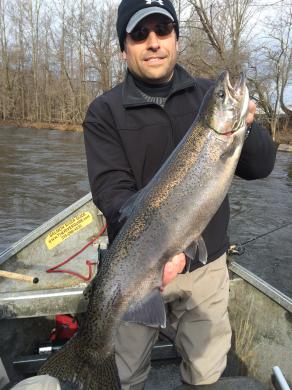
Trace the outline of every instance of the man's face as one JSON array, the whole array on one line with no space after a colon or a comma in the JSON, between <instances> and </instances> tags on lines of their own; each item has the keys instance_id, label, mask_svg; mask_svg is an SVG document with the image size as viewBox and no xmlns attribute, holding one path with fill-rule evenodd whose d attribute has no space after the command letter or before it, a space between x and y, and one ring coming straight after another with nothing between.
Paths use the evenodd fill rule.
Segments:
<instances>
[{"instance_id":1,"label":"man's face","mask_svg":"<svg viewBox=\"0 0 292 390\"><path fill-rule=\"evenodd\" d=\"M159 14L153 14L143 19L135 28L143 27L147 28L150 32L147 38L143 41L135 42L128 33L125 42L125 49L123 53L123 57L127 62L129 70L137 77L147 82L156 84L166 82L170 80L172 76L174 67L176 63L178 47L175 30L165 36L159 36L153 31L156 25L163 23L168 23L171 21L166 17Z\"/></svg>"}]
</instances>

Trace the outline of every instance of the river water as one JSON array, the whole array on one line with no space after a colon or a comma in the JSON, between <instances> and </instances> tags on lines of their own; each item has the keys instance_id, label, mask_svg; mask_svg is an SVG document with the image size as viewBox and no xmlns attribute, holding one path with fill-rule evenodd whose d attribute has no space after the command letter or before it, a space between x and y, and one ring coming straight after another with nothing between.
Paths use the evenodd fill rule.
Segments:
<instances>
[{"instance_id":1,"label":"river water","mask_svg":"<svg viewBox=\"0 0 292 390\"><path fill-rule=\"evenodd\" d=\"M0 253L35 228L89 192L83 138L83 134L78 132L63 132L56 130L22 129L11 127L1 127L0 135ZM230 237L232 243L244 244L245 253L240 256L232 256L235 260L255 273L287 295L292 296L292 153L278 152L276 165L272 174L265 180L247 181L235 178L230 191L231 209Z\"/></svg>"}]
</instances>

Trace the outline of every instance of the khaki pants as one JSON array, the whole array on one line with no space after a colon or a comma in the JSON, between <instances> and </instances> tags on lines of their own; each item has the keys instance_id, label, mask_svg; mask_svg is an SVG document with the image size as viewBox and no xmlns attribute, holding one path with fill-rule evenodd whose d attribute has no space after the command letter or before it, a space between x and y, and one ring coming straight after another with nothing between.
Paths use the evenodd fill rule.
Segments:
<instances>
[{"instance_id":1,"label":"khaki pants","mask_svg":"<svg viewBox=\"0 0 292 390\"><path fill-rule=\"evenodd\" d=\"M11 389L12 390L61 390L60 384L58 380L58 379L52 377L48 375L39 375L41 376L36 376L28 378L20 382Z\"/></svg>"},{"instance_id":2,"label":"khaki pants","mask_svg":"<svg viewBox=\"0 0 292 390\"><path fill-rule=\"evenodd\" d=\"M226 261L226 254L207 265L187 274L178 275L164 290L163 295L165 302L169 304L170 309L169 318L171 324L176 330L175 344L182 357L182 361L180 369L183 381L189 384L209 384L217 381L226 367L227 354L231 344L231 329L227 310L229 293L229 279ZM159 329L122 322L118 330L115 341L116 355L116 360L123 390L139 390L143 388L150 369L150 359L151 351L158 337Z\"/></svg>"}]
</instances>

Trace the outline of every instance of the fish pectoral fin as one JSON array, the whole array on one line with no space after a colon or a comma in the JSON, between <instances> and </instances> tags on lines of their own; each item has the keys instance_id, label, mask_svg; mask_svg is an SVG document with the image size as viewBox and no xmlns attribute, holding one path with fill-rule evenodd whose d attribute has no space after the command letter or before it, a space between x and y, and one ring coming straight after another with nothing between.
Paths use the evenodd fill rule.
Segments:
<instances>
[{"instance_id":1,"label":"fish pectoral fin","mask_svg":"<svg viewBox=\"0 0 292 390\"><path fill-rule=\"evenodd\" d=\"M184 252L186 256L186 272L190 271L191 264L195 259L198 250L199 261L205 265L207 262L207 256L208 258L205 242L202 236L200 236L198 240L198 241L193 242Z\"/></svg>"},{"instance_id":2,"label":"fish pectoral fin","mask_svg":"<svg viewBox=\"0 0 292 390\"><path fill-rule=\"evenodd\" d=\"M202 236L200 236L198 241L199 259L200 262L205 265L207 262L208 257L207 250L205 243L205 242Z\"/></svg>"},{"instance_id":3,"label":"fish pectoral fin","mask_svg":"<svg viewBox=\"0 0 292 390\"><path fill-rule=\"evenodd\" d=\"M137 323L153 327L159 327L166 328L166 313L165 306L160 292L157 288L143 298L144 299L129 308L122 318L123 321Z\"/></svg>"},{"instance_id":4,"label":"fish pectoral fin","mask_svg":"<svg viewBox=\"0 0 292 390\"><path fill-rule=\"evenodd\" d=\"M191 265L192 261L194 261L197 251L198 244L196 243L198 242L193 242L184 252L186 257L186 261L185 272L189 272L190 270Z\"/></svg>"}]
</instances>

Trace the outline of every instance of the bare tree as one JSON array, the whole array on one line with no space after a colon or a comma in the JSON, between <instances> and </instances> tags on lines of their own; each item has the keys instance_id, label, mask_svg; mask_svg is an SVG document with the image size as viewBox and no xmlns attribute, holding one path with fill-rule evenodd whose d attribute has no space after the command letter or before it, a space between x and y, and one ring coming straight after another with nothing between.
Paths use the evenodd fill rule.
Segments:
<instances>
[{"instance_id":1,"label":"bare tree","mask_svg":"<svg viewBox=\"0 0 292 390\"><path fill-rule=\"evenodd\" d=\"M116 6L110 2L104 3L98 9L92 4L87 5L88 18L89 24L84 32L84 39L88 54L87 69L88 75L92 75L92 72L96 72L97 79L96 80L97 87L100 92L103 92L108 90L119 80L121 68L123 69L122 60L116 36L115 24L116 18Z\"/></svg>"},{"instance_id":2,"label":"bare tree","mask_svg":"<svg viewBox=\"0 0 292 390\"><path fill-rule=\"evenodd\" d=\"M2 118L5 119L10 116L10 107L9 102L11 95L12 89L12 85L10 77L9 68L9 61L10 63L7 35L7 2L4 0L0 0L0 34L1 56L2 60L1 61L1 78L0 82L1 90L1 104Z\"/></svg>"},{"instance_id":3,"label":"bare tree","mask_svg":"<svg viewBox=\"0 0 292 390\"><path fill-rule=\"evenodd\" d=\"M291 50L291 6L284 0L276 5L256 4L251 0L187 0L194 11L190 13L189 25L188 48L183 60L189 68L193 69L197 74L211 77L217 74L222 69L228 69L233 76L237 74L242 70L246 71L249 77L251 95L257 96L259 105L266 117L268 126L274 138L278 124L279 106L290 117L291 112L284 101L284 90L291 80L292 55ZM268 32L264 40L256 15L269 8Z\"/></svg>"},{"instance_id":4,"label":"bare tree","mask_svg":"<svg viewBox=\"0 0 292 390\"><path fill-rule=\"evenodd\" d=\"M259 104L266 117L268 123L273 137L275 140L281 109L286 116L288 121L292 116L292 112L286 105L284 101L284 93L291 79L292 63L292 34L291 7L279 8L278 12L274 11L273 19L270 15L265 22L266 30L266 34L259 43L256 51L257 55L250 59L250 81L253 89L253 93L258 96Z\"/></svg>"},{"instance_id":5,"label":"bare tree","mask_svg":"<svg viewBox=\"0 0 292 390\"><path fill-rule=\"evenodd\" d=\"M285 12L280 18L280 23L274 26L276 30L275 39L279 43L279 47L281 48L279 55L278 67L280 82L280 95L279 99L281 108L286 115L292 120L292 110L288 108L284 101L284 92L290 80L291 83L292 65L292 5L290 5L290 8L286 8Z\"/></svg>"},{"instance_id":6,"label":"bare tree","mask_svg":"<svg viewBox=\"0 0 292 390\"><path fill-rule=\"evenodd\" d=\"M126 67L121 55L115 28L117 5L114 0L37 0L0 0L0 111L1 119L77 123L81 123L88 105L95 96L109 89L122 80ZM265 115L275 136L280 106L287 117L292 115L287 105L284 92L291 81L291 4L287 8L288 0L281 1L286 7L277 7L277 12L270 13L269 29L264 38L260 39L254 37L255 14L260 8L250 0L189 0L174 0L180 25L179 60L190 72L198 76L214 77L223 69L228 69L233 74L237 74L243 67L249 75L251 94L256 94L262 111Z\"/></svg>"},{"instance_id":7,"label":"bare tree","mask_svg":"<svg viewBox=\"0 0 292 390\"><path fill-rule=\"evenodd\" d=\"M216 73L221 69L228 69L232 75L237 75L245 66L248 60L249 55L248 38L250 30L249 23L254 12L251 6L253 0L230 0L218 1L208 0L203 2L202 0L188 0L194 10L200 22L196 24L195 35L199 29L201 40L201 45L205 47L201 54L202 60L209 69Z\"/></svg>"},{"instance_id":8,"label":"bare tree","mask_svg":"<svg viewBox=\"0 0 292 390\"><path fill-rule=\"evenodd\" d=\"M25 72L26 52L27 46L24 29L25 29L24 12L24 6L23 2L18 2L17 4L13 4L13 8L11 10L11 19L14 26L15 24L15 57L16 55L17 72L16 76L17 80L16 84L14 87L14 96L16 96L16 111L15 116L18 118L22 118L26 117L27 113L27 92L25 83L26 81Z\"/></svg>"}]
</instances>

